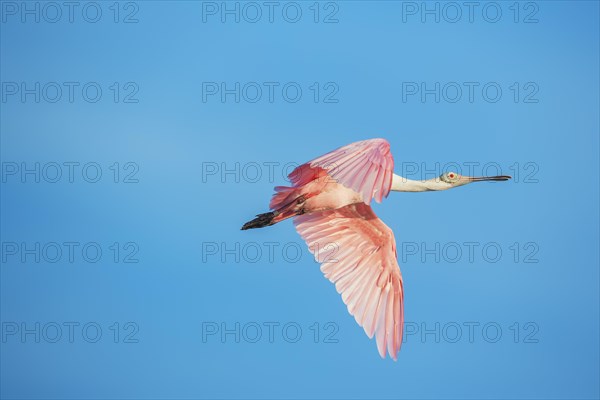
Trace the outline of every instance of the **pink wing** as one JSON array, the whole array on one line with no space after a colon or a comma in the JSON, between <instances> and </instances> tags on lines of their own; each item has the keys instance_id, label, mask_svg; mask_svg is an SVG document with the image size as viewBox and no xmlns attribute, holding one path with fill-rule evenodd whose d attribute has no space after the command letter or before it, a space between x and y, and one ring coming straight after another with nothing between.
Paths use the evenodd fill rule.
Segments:
<instances>
[{"instance_id":1,"label":"pink wing","mask_svg":"<svg viewBox=\"0 0 600 400\"><path fill-rule=\"evenodd\" d=\"M297 168L289 176L294 186L298 186L322 175L324 171L339 183L360 193L365 203L369 205L372 198L379 202L388 195L391 187L394 163L389 144L385 139L370 139L349 144L317 158Z\"/></svg>"},{"instance_id":2,"label":"pink wing","mask_svg":"<svg viewBox=\"0 0 600 400\"><path fill-rule=\"evenodd\" d=\"M378 349L381 357L385 358L386 350L395 361L401 345L403 332L403 289L402 278L396 258L395 238L392 231L375 215L370 206L363 203L356 203L338 209L315 212L298 216L294 218L297 231L307 243L317 262L321 263L321 270L330 281L334 283L349 311L371 339L375 333Z\"/></svg>"}]
</instances>

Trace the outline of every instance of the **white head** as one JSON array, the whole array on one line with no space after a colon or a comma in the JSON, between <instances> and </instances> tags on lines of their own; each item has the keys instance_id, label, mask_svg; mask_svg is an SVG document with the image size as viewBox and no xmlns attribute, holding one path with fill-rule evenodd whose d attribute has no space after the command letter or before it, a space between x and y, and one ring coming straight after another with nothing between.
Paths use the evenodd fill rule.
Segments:
<instances>
[{"instance_id":1,"label":"white head","mask_svg":"<svg viewBox=\"0 0 600 400\"><path fill-rule=\"evenodd\" d=\"M445 190L465 185L473 182L494 181L505 181L511 179L511 177L506 175L483 177L474 177L464 176L454 172L446 172L436 178L420 181L411 180L394 174L393 177L391 190L396 191L409 192L436 191Z\"/></svg>"},{"instance_id":2,"label":"white head","mask_svg":"<svg viewBox=\"0 0 600 400\"><path fill-rule=\"evenodd\" d=\"M512 178L511 176L503 175L498 176L480 177L474 177L464 176L459 174L455 172L445 172L438 178L441 183L446 185L450 188L461 186L471 183L475 182L492 181L506 181Z\"/></svg>"}]
</instances>

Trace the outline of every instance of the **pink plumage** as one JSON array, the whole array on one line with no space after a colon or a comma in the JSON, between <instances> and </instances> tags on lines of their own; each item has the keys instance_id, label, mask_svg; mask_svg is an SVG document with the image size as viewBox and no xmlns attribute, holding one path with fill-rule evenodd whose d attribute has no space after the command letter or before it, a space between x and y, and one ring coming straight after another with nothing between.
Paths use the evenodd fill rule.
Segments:
<instances>
[{"instance_id":1,"label":"pink plumage","mask_svg":"<svg viewBox=\"0 0 600 400\"><path fill-rule=\"evenodd\" d=\"M388 141L381 139L372 139L349 144L299 166L289 176L292 187L277 187L269 206L275 213L272 224L293 216L296 228L321 266L321 270L330 281L334 283L349 311L371 339L375 335L380 355L385 358L386 350L394 360L402 344L403 321L403 296L402 279L397 261L394 236L392 232L373 212L369 205L373 197L378 203L389 194L392 181L393 159Z\"/></svg>"},{"instance_id":2,"label":"pink plumage","mask_svg":"<svg viewBox=\"0 0 600 400\"><path fill-rule=\"evenodd\" d=\"M321 270L330 281L334 283L349 311L371 339L375 335L380 356L385 358L387 352L395 360L402 344L403 326L403 283L397 260L395 240L393 233L374 213L369 204L373 198L379 203L390 191L411 192L440 191L462 186L475 182L510 180L510 176L469 177L453 172L447 172L436 178L417 181L404 178L393 173L394 164L388 141L382 139L371 139L350 144L337 149L300 166L289 175L292 187L277 187L270 203L271 212L261 214L244 225L242 229L265 227L293 217L296 228L321 266Z\"/></svg>"},{"instance_id":3,"label":"pink plumage","mask_svg":"<svg viewBox=\"0 0 600 400\"><path fill-rule=\"evenodd\" d=\"M375 215L370 206L363 203L355 203L336 209L315 212L298 216L294 218L297 231L306 242L310 250L321 265L321 270L330 281L334 283L349 311L371 339L375 333L379 354L385 358L386 350L395 361L402 342L403 326L403 291L402 278L396 258L395 238L392 231Z\"/></svg>"},{"instance_id":4,"label":"pink plumage","mask_svg":"<svg viewBox=\"0 0 600 400\"><path fill-rule=\"evenodd\" d=\"M389 144L385 139L371 139L350 144L337 149L313 160L299 167L289 175L292 176L309 164L311 168L319 167L325 170L327 174L343 185L361 194L365 203L369 205L372 198L379 202L390 193L394 163Z\"/></svg>"}]
</instances>

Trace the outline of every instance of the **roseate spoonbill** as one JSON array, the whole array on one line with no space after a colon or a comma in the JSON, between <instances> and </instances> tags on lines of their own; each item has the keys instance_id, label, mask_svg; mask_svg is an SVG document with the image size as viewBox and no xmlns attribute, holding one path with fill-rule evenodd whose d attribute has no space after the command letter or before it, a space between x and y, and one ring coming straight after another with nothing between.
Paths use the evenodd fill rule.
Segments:
<instances>
[{"instance_id":1,"label":"roseate spoonbill","mask_svg":"<svg viewBox=\"0 0 600 400\"><path fill-rule=\"evenodd\" d=\"M401 345L403 333L403 282L397 259L394 233L374 213L369 205L373 197L378 203L392 191L407 192L440 191L480 181L507 181L511 176L469 177L448 171L437 178L426 180L410 180L393 173L393 158L390 152L390 144L384 139L370 139L349 144L297 167L289 176L292 187L277 186L270 202L271 212L264 213L243 225L242 230L269 226L293 216L297 232L306 242L325 275L336 287L349 311L371 339L375 334L379 355L384 359L387 351L395 361Z\"/></svg>"}]
</instances>

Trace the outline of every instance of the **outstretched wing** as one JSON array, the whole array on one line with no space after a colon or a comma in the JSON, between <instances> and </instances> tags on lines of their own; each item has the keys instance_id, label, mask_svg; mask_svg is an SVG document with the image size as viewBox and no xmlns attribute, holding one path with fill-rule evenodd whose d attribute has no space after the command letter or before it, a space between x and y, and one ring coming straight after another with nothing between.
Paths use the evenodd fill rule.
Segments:
<instances>
[{"instance_id":1,"label":"outstretched wing","mask_svg":"<svg viewBox=\"0 0 600 400\"><path fill-rule=\"evenodd\" d=\"M353 143L337 149L300 166L291 173L289 177L295 187L319 177L326 173L341 184L360 193L365 203L369 205L372 198L379 202L389 194L392 181L394 163L389 144L385 139L371 139Z\"/></svg>"},{"instance_id":2,"label":"outstretched wing","mask_svg":"<svg viewBox=\"0 0 600 400\"><path fill-rule=\"evenodd\" d=\"M392 231L375 215L370 206L363 203L356 203L337 209L301 215L294 218L294 223L298 232L307 243L317 262L321 263L321 270L330 281L334 283L349 311L371 339L375 333L378 349L381 357L385 358L386 350L395 361L401 345L403 332L403 290L402 279L396 256L395 239Z\"/></svg>"}]
</instances>

